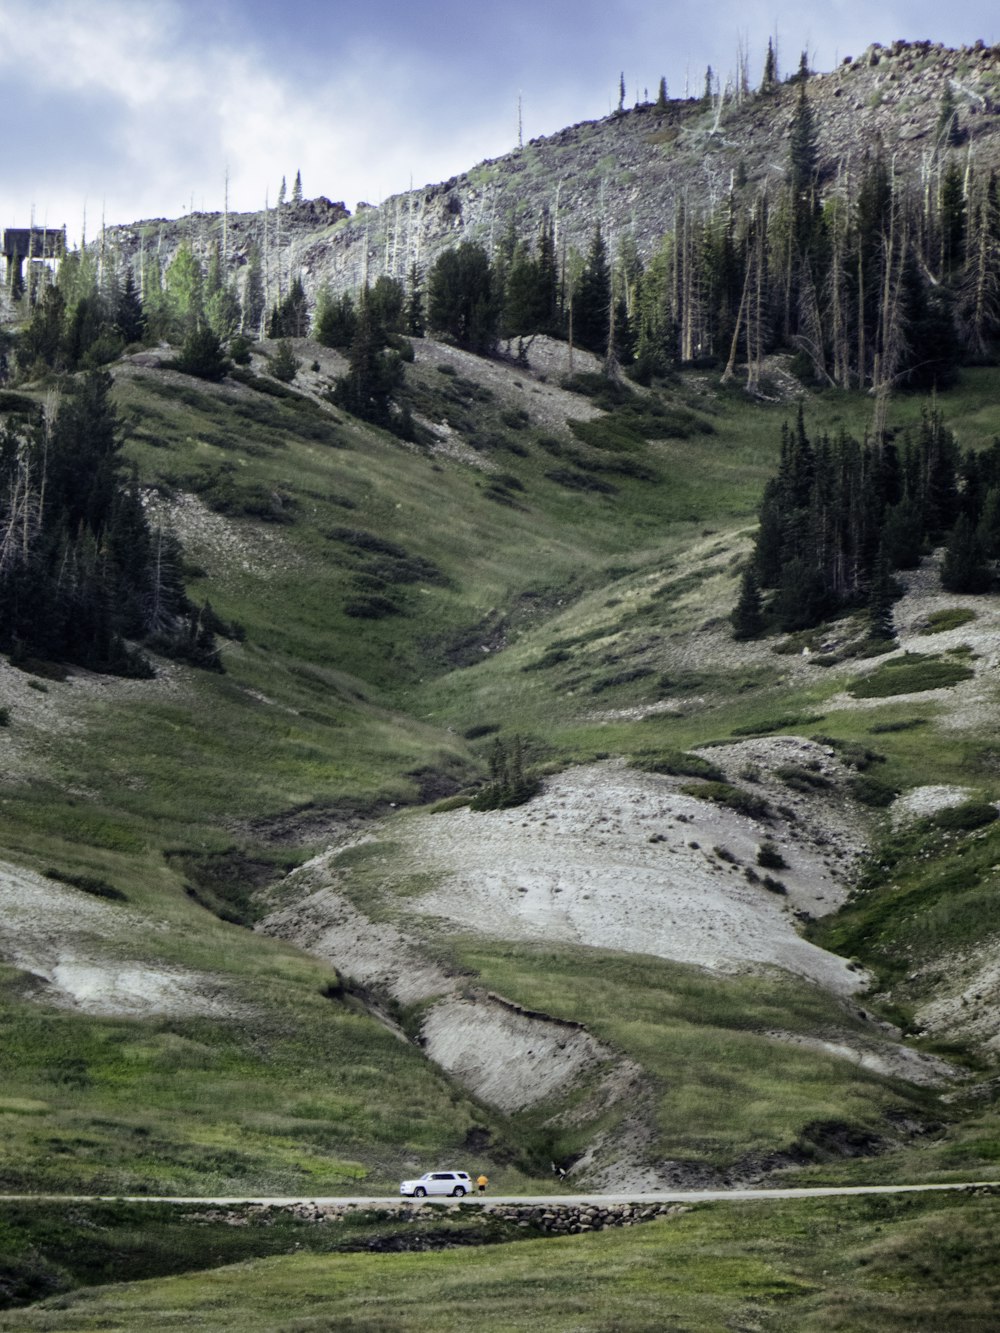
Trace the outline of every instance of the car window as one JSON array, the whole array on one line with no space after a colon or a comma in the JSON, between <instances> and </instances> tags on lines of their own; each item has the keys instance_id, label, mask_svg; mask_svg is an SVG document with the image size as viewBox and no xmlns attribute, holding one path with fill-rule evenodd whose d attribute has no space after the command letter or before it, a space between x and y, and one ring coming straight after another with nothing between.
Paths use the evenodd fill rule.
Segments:
<instances>
[{"instance_id":1,"label":"car window","mask_svg":"<svg viewBox=\"0 0 1000 1333\"><path fill-rule=\"evenodd\" d=\"M454 1178L452 1174L448 1173L436 1173L431 1176L432 1179L439 1180L449 1180Z\"/></svg>"}]
</instances>

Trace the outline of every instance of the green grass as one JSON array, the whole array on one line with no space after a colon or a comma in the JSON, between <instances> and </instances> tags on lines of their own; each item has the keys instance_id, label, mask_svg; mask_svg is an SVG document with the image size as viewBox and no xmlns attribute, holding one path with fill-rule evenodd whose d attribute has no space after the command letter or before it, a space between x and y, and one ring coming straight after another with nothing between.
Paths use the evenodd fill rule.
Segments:
<instances>
[{"instance_id":1,"label":"green grass","mask_svg":"<svg viewBox=\"0 0 1000 1333\"><path fill-rule=\"evenodd\" d=\"M847 906L839 914L814 926L813 937L825 946L858 957L877 969L885 985L894 982L898 996L913 1001L933 990L935 975L918 976L919 969L938 957L965 952L1000 931L1000 903L995 870L1000 853L1000 836L993 806L971 803L918 822L888 837L870 856L867 869ZM902 984L911 973L913 981Z\"/></svg>"},{"instance_id":2,"label":"green grass","mask_svg":"<svg viewBox=\"0 0 1000 1333\"><path fill-rule=\"evenodd\" d=\"M33 1309L0 1314L0 1329L76 1330L195 1329L209 1333L232 1329L310 1333L336 1328L369 1333L427 1333L476 1327L495 1333L514 1333L528 1325L545 1333L658 1333L670 1329L717 1333L733 1328L802 1333L943 1329L982 1333L994 1327L1000 1285L994 1199L949 1195L701 1205L682 1215L633 1228L564 1239L541 1239L477 1249L394 1255L301 1253L56 1297Z\"/></svg>"},{"instance_id":3,"label":"green grass","mask_svg":"<svg viewBox=\"0 0 1000 1333\"><path fill-rule=\"evenodd\" d=\"M420 347L405 392L427 420L449 420L483 468L401 442L288 391L264 395L251 386L183 385L153 369L119 376L117 398L136 425L129 449L145 485L200 494L214 536L186 538L192 593L244 627L245 639L223 645L225 676L183 671L115 693L45 672L45 704L69 725L37 734L12 706L3 737L30 749L37 769L3 783L5 856L60 876L82 896L96 883L126 895L125 909L156 924L135 948L141 964L204 970L241 1006L239 1019L107 1019L38 1004L24 975L5 970L0 986L5 1032L0 1173L24 1188L374 1190L462 1151L472 1129L487 1131L491 1180L517 1189L548 1170L545 1149L581 1150L593 1128L615 1129L615 1112L581 1126L567 1123L585 1099L508 1119L478 1105L371 1017L324 965L218 917L253 921L255 886L322 848L359 818L466 790L484 777L492 736L520 733L532 768L623 754L690 774L692 747L787 729L848 747L877 734L885 762L865 779L875 821L885 794L933 781L975 786L980 803L996 797L996 747L989 735L937 727L938 700L896 702L893 696L969 678L959 656L889 662L858 682L878 708L824 712L848 668L825 670L792 688L782 656L736 670L684 656L695 630L725 621L789 408L720 392L705 378L680 379L654 405L621 407L588 428L557 427L534 412L532 387L508 391L436 367L442 353ZM879 1135L891 1109L926 1124L933 1096L768 1034L878 1033L816 990L775 976L725 978L652 960L431 939L432 947L527 1006L580 1021L644 1069L662 1146L688 1161L723 1165L797 1144L827 1176L963 1171L996 1157L995 1119L973 1104L929 1145L858 1162L830 1163L810 1126L831 1122ZM516 1267L531 1245L504 1250L496 1286L486 1266L468 1269L476 1314L521 1328L526 1301L550 1327L605 1326L597 1284L566 1255L607 1254L594 1269L636 1326L658 1327L676 1297L678 1326L713 1327L780 1314L770 1295L791 1288L799 1327L863 1311L844 1281L812 1309L820 1260L792 1278L760 1241L713 1272L684 1257L677 1268L628 1257L650 1243L642 1234L552 1246L531 1260L551 1285ZM902 1014L933 991L933 964L942 949L972 949L997 923L995 826L951 830L930 823L885 846L848 910L819 928L816 938L872 965ZM965 445L988 445L997 433L1000 370L971 371L940 406ZM422 1313L385 1308L364 1255L323 1270L323 1282L345 1274L336 1321L423 1320ZM248 1321L283 1320L282 1282L295 1294L316 1275L304 1257L247 1275ZM358 855L348 877L361 907L391 919L423 885L411 876L380 884L377 860ZM864 434L872 407L865 395L821 395L807 403L808 430ZM456 1256L411 1257L398 1268L441 1311ZM901 397L892 404L892 427L915 426L924 402ZM862 1214L844 1212L844 1254L868 1231ZM557 465L606 489L573 490L546 475ZM956 608L930 626L956 628L971 614ZM137 1307L113 1318L156 1324ZM69 1309L41 1315L61 1329Z\"/></svg>"},{"instance_id":4,"label":"green grass","mask_svg":"<svg viewBox=\"0 0 1000 1333\"><path fill-rule=\"evenodd\" d=\"M667 1158L729 1166L739 1159L798 1146L803 1153L823 1159L823 1151L804 1130L810 1125L837 1119L877 1133L886 1131L879 1118L887 1107L907 1104L918 1119L926 1111L926 1096L870 1074L846 1060L777 1040L774 1034L838 1033L871 1041L874 1032L834 998L801 980L775 974L722 977L697 968L649 957L491 942L488 948L470 939L454 945L458 962L478 974L489 988L516 999L527 1008L583 1022L589 1030L636 1061L652 1079L660 1141L656 1152ZM572 1142L553 1147L572 1150Z\"/></svg>"}]
</instances>

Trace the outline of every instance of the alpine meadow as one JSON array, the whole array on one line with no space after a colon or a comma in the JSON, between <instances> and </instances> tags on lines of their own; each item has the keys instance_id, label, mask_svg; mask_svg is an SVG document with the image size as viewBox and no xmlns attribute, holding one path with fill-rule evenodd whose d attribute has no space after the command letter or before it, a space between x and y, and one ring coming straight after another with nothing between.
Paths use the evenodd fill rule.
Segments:
<instances>
[{"instance_id":1,"label":"alpine meadow","mask_svg":"<svg viewBox=\"0 0 1000 1333\"><path fill-rule=\"evenodd\" d=\"M1000 47L895 41L821 71L779 72L774 45L682 100L658 93L587 121L370 208L307 195L297 169L271 206L110 225L76 248L59 228L7 228L0 308L0 1071L0 1329L397 1330L742 1330L994 1330L1000 1290ZM400 1181L448 1172L457 1198L400 1197Z\"/></svg>"}]
</instances>

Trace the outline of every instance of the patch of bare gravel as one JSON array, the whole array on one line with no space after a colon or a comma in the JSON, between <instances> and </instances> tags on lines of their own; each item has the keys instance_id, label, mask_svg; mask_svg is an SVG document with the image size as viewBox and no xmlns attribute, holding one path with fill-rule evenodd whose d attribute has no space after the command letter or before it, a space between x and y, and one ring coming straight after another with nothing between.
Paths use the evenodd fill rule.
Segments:
<instances>
[{"instance_id":1,"label":"patch of bare gravel","mask_svg":"<svg viewBox=\"0 0 1000 1333\"><path fill-rule=\"evenodd\" d=\"M498 401L508 408L521 408L530 415L534 425L562 436L567 435L567 418L586 419L599 415L601 410L587 399L559 387L559 380L572 373L597 372L602 368L599 359L587 352L574 350L571 369L566 344L542 336L532 341L528 354L528 366L520 367L508 360L491 361L452 346L427 338L414 341L416 364L435 366L449 365L458 373L491 390ZM430 423L439 432L441 425Z\"/></svg>"},{"instance_id":2,"label":"patch of bare gravel","mask_svg":"<svg viewBox=\"0 0 1000 1333\"><path fill-rule=\"evenodd\" d=\"M1000 1055L1000 938L984 940L979 949L936 960L933 966L935 998L916 1008L914 1019L926 1032L942 1039L974 1043Z\"/></svg>"},{"instance_id":3,"label":"patch of bare gravel","mask_svg":"<svg viewBox=\"0 0 1000 1333\"><path fill-rule=\"evenodd\" d=\"M221 579L246 576L266 581L304 564L302 558L277 530L257 522L236 520L217 513L192 493L179 492L169 498L150 492L145 497L145 508L151 523L174 533L181 542L186 554L202 565L214 577Z\"/></svg>"},{"instance_id":4,"label":"patch of bare gravel","mask_svg":"<svg viewBox=\"0 0 1000 1333\"><path fill-rule=\"evenodd\" d=\"M437 887L407 902L407 910L464 931L511 940L543 940L654 955L726 972L775 967L803 976L842 996L854 993L865 980L848 962L809 943L799 935L797 912L817 916L836 909L847 895L843 876L853 849L846 828L825 828L820 846L784 820L766 828L749 817L680 792L678 781L633 770L610 761L571 770L548 781L544 792L526 807L480 814L465 809L413 817L404 827L406 865L436 877ZM765 838L775 843L788 865L779 875L783 895L748 880L746 870L755 868L759 845ZM800 757L809 742L789 741Z\"/></svg>"},{"instance_id":5,"label":"patch of bare gravel","mask_svg":"<svg viewBox=\"0 0 1000 1333\"><path fill-rule=\"evenodd\" d=\"M974 793L972 788L943 784L931 784L911 789L904 793L894 801L890 809L890 815L894 826L900 826L944 809L958 805L970 799Z\"/></svg>"}]
</instances>

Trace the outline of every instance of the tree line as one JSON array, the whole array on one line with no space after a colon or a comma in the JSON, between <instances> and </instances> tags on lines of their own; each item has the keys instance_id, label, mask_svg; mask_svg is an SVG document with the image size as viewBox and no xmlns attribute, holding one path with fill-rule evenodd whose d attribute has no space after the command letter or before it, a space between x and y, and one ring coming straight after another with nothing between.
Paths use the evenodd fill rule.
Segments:
<instances>
[{"instance_id":1,"label":"tree line","mask_svg":"<svg viewBox=\"0 0 1000 1333\"><path fill-rule=\"evenodd\" d=\"M891 574L916 567L925 553L943 543L942 583L950 592L980 593L994 588L1000 549L1000 441L983 451L961 450L936 409L925 410L919 428L896 440L891 434L861 443L847 435L810 440L801 409L794 427L783 427L779 471L765 488L753 554L743 575L738 602L732 617L735 637L751 638L769 629L791 632L811 627L847 609L868 607L871 638L891 638L891 604L897 593Z\"/></svg>"},{"instance_id":2,"label":"tree line","mask_svg":"<svg viewBox=\"0 0 1000 1333\"><path fill-rule=\"evenodd\" d=\"M206 604L198 608L185 593L181 547L174 536L149 523L135 471L127 472L120 453L124 440L118 415L110 397L111 377L105 370L95 369L63 382L58 407L50 412L30 408L30 400L0 428L0 647L15 662L43 661L71 663L102 672L138 677L154 675L143 647L209 669L221 670L216 632L232 633Z\"/></svg>"}]
</instances>

